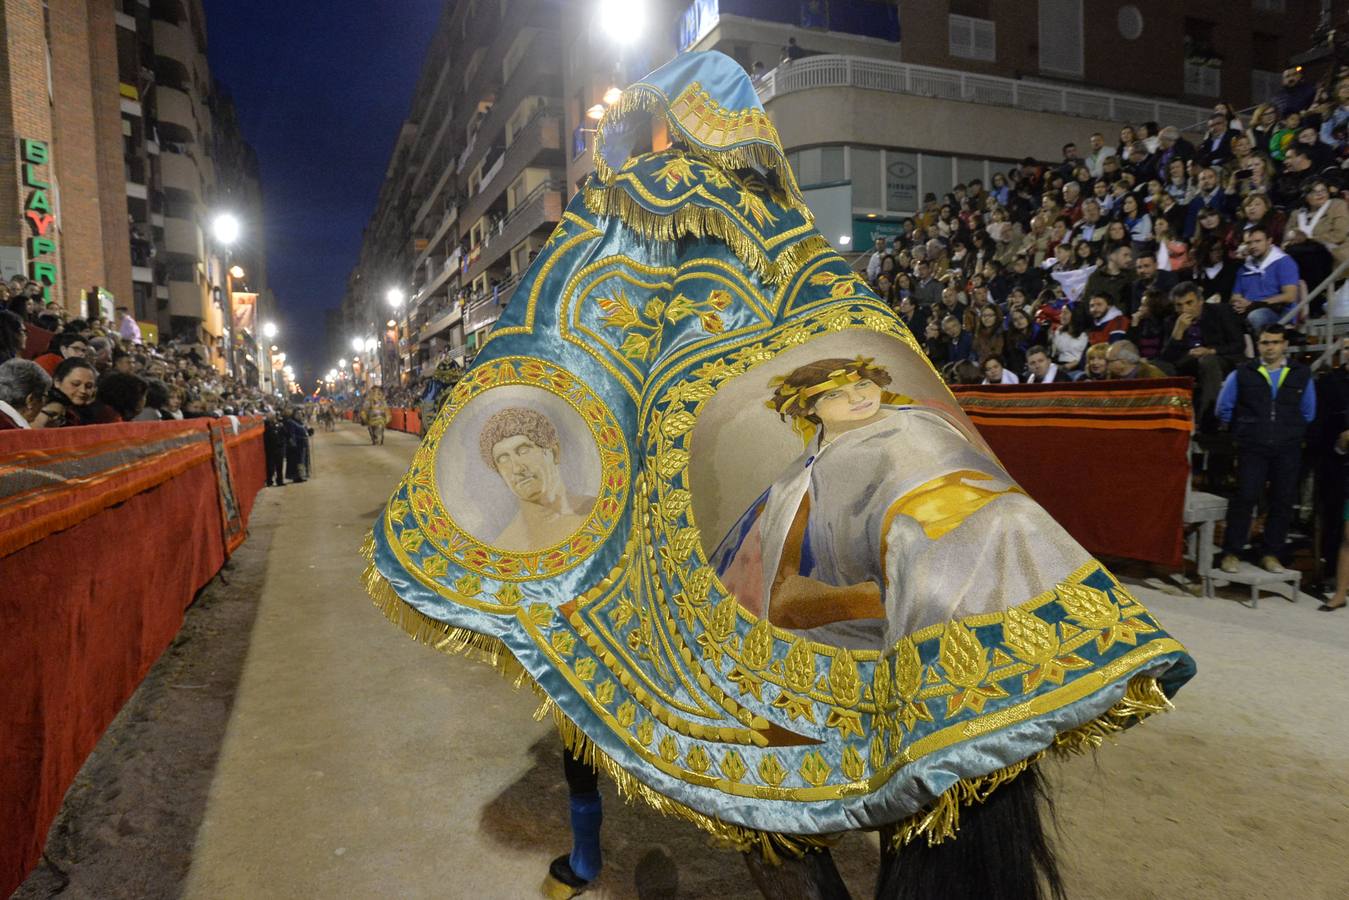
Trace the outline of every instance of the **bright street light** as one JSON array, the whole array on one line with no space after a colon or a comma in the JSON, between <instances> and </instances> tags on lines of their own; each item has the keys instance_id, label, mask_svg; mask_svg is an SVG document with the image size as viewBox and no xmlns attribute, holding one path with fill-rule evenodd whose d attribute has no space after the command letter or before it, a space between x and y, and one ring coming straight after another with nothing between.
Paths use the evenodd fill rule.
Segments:
<instances>
[{"instance_id":1,"label":"bright street light","mask_svg":"<svg viewBox=\"0 0 1349 900\"><path fill-rule=\"evenodd\" d=\"M238 218L229 213L221 213L214 218L212 225L212 232L216 241L225 246L233 245L240 237L241 227Z\"/></svg>"},{"instance_id":2,"label":"bright street light","mask_svg":"<svg viewBox=\"0 0 1349 900\"><path fill-rule=\"evenodd\" d=\"M375 350L378 344L377 338L372 337L367 337L364 342L364 348L367 352L371 352Z\"/></svg>"},{"instance_id":3,"label":"bright street light","mask_svg":"<svg viewBox=\"0 0 1349 900\"><path fill-rule=\"evenodd\" d=\"M345 369L347 365L347 360L344 358L340 358L338 365L340 369Z\"/></svg>"},{"instance_id":4,"label":"bright street light","mask_svg":"<svg viewBox=\"0 0 1349 900\"><path fill-rule=\"evenodd\" d=\"M365 341L360 337L353 337L351 341L351 346L356 353L360 353L364 349Z\"/></svg>"},{"instance_id":5,"label":"bright street light","mask_svg":"<svg viewBox=\"0 0 1349 900\"><path fill-rule=\"evenodd\" d=\"M391 319L386 323L386 327L391 329L397 327L397 323L395 319Z\"/></svg>"},{"instance_id":6,"label":"bright street light","mask_svg":"<svg viewBox=\"0 0 1349 900\"><path fill-rule=\"evenodd\" d=\"M601 0L598 10L599 24L606 34L614 41L621 44L630 44L640 40L646 24L647 12L644 0Z\"/></svg>"},{"instance_id":7,"label":"bright street light","mask_svg":"<svg viewBox=\"0 0 1349 900\"><path fill-rule=\"evenodd\" d=\"M235 279L244 279L246 274L242 267L234 264L229 270L231 277Z\"/></svg>"},{"instance_id":8,"label":"bright street light","mask_svg":"<svg viewBox=\"0 0 1349 900\"><path fill-rule=\"evenodd\" d=\"M391 306L396 309L402 306L405 300L405 295L401 288L395 287L391 287L386 294L386 299Z\"/></svg>"},{"instance_id":9,"label":"bright street light","mask_svg":"<svg viewBox=\"0 0 1349 900\"><path fill-rule=\"evenodd\" d=\"M274 339L277 335L279 331L278 326L273 322L268 322L264 323L262 331L265 338L269 340Z\"/></svg>"}]
</instances>

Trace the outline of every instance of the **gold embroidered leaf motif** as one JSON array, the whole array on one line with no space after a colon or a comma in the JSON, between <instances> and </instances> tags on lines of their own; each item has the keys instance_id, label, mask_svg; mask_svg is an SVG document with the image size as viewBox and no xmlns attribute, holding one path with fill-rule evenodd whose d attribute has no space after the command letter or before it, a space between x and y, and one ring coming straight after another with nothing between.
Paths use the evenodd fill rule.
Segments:
<instances>
[{"instance_id":1,"label":"gold embroidered leaf motif","mask_svg":"<svg viewBox=\"0 0 1349 900\"><path fill-rule=\"evenodd\" d=\"M672 191L677 184L688 184L694 180L694 174L688 160L683 157L674 157L653 175L655 179L662 182L666 191Z\"/></svg>"},{"instance_id":2,"label":"gold embroidered leaf motif","mask_svg":"<svg viewBox=\"0 0 1349 900\"><path fill-rule=\"evenodd\" d=\"M597 297L596 302L603 314L601 318L601 324L606 327L614 327L625 330L639 324L640 320L637 311L628 300L623 292L619 291L613 297Z\"/></svg>"},{"instance_id":3,"label":"gold embroidered leaf motif","mask_svg":"<svg viewBox=\"0 0 1349 900\"><path fill-rule=\"evenodd\" d=\"M545 627L552 619L553 611L551 607L543 603L536 603L529 607L528 614L531 621L536 627Z\"/></svg>"},{"instance_id":4,"label":"gold embroidered leaf motif","mask_svg":"<svg viewBox=\"0 0 1349 900\"><path fill-rule=\"evenodd\" d=\"M887 757L887 751L884 733L877 733L871 744L870 751L870 759L872 770L878 772L882 770L885 764Z\"/></svg>"},{"instance_id":5,"label":"gold embroidered leaf motif","mask_svg":"<svg viewBox=\"0 0 1349 900\"><path fill-rule=\"evenodd\" d=\"M657 297L652 297L647 303L643 310L643 317L653 321L657 321L661 318L665 311L665 303Z\"/></svg>"},{"instance_id":6,"label":"gold embroidered leaf motif","mask_svg":"<svg viewBox=\"0 0 1349 900\"><path fill-rule=\"evenodd\" d=\"M894 663L894 683L898 696L903 700L912 701L922 687L923 665L916 644L910 640L906 639L899 644Z\"/></svg>"},{"instance_id":7,"label":"gold embroidered leaf motif","mask_svg":"<svg viewBox=\"0 0 1349 900\"><path fill-rule=\"evenodd\" d=\"M616 719L621 727L626 728L630 727L635 720L636 714L636 708L631 700L623 702L616 711L615 715Z\"/></svg>"},{"instance_id":8,"label":"gold embroidered leaf motif","mask_svg":"<svg viewBox=\"0 0 1349 900\"><path fill-rule=\"evenodd\" d=\"M643 720L637 727L635 734L639 742L644 746L649 745L654 735L654 721L648 718Z\"/></svg>"},{"instance_id":9,"label":"gold embroidered leaf motif","mask_svg":"<svg viewBox=\"0 0 1349 900\"><path fill-rule=\"evenodd\" d=\"M435 555L427 558L423 563L422 568L425 573L433 577L444 577L448 572L448 561L443 557L439 555Z\"/></svg>"},{"instance_id":10,"label":"gold embroidered leaf motif","mask_svg":"<svg viewBox=\"0 0 1349 900\"><path fill-rule=\"evenodd\" d=\"M774 708L783 709L791 720L804 719L812 723L816 722L813 702L809 699L794 695L786 691L780 691L772 704Z\"/></svg>"},{"instance_id":11,"label":"gold embroidered leaf motif","mask_svg":"<svg viewBox=\"0 0 1349 900\"><path fill-rule=\"evenodd\" d=\"M765 226L776 223L777 219L769 211L764 201L751 191L745 190L740 192L737 208L762 231Z\"/></svg>"},{"instance_id":12,"label":"gold embroidered leaf motif","mask_svg":"<svg viewBox=\"0 0 1349 900\"><path fill-rule=\"evenodd\" d=\"M1085 627L1090 628L1107 628L1119 621L1119 610L1105 592L1082 584L1060 584L1056 588L1058 602L1072 618Z\"/></svg>"},{"instance_id":13,"label":"gold embroidered leaf motif","mask_svg":"<svg viewBox=\"0 0 1349 900\"><path fill-rule=\"evenodd\" d=\"M829 685L836 704L846 708L854 706L860 700L861 684L857 664L850 651L846 649L839 649L834 657L829 673Z\"/></svg>"},{"instance_id":14,"label":"gold embroidered leaf motif","mask_svg":"<svg viewBox=\"0 0 1349 900\"><path fill-rule=\"evenodd\" d=\"M846 739L850 734L860 738L864 736L860 713L854 710L847 710L837 707L831 707L826 723L826 727L837 729L840 733L840 738Z\"/></svg>"},{"instance_id":15,"label":"gold embroidered leaf motif","mask_svg":"<svg viewBox=\"0 0 1349 900\"><path fill-rule=\"evenodd\" d=\"M762 701L762 694L763 680L740 665L734 665L726 678L738 687L741 695L752 695L757 701Z\"/></svg>"},{"instance_id":16,"label":"gold embroidered leaf motif","mask_svg":"<svg viewBox=\"0 0 1349 900\"><path fill-rule=\"evenodd\" d=\"M677 489L668 493L660 504L661 516L667 520L674 520L684 513L691 503L691 495L689 491L684 489Z\"/></svg>"},{"instance_id":17,"label":"gold embroidered leaf motif","mask_svg":"<svg viewBox=\"0 0 1349 900\"><path fill-rule=\"evenodd\" d=\"M775 754L765 754L758 767L758 773L761 780L772 787L778 787L787 777L788 773Z\"/></svg>"},{"instance_id":18,"label":"gold embroidered leaf motif","mask_svg":"<svg viewBox=\"0 0 1349 900\"><path fill-rule=\"evenodd\" d=\"M1005 612L1003 624L1003 641L1020 660L1033 665L1038 665L1052 659L1057 654L1059 647L1054 627L1034 614L1017 607L1011 607Z\"/></svg>"},{"instance_id":19,"label":"gold embroidered leaf motif","mask_svg":"<svg viewBox=\"0 0 1349 900\"><path fill-rule=\"evenodd\" d=\"M659 745L659 752L661 757L668 763L674 763L679 755L679 750L678 743L671 734L666 734L662 738Z\"/></svg>"},{"instance_id":20,"label":"gold embroidered leaf motif","mask_svg":"<svg viewBox=\"0 0 1349 900\"><path fill-rule=\"evenodd\" d=\"M948 678L952 683L962 687L975 687L984 680L988 670L987 653L974 632L957 622L951 622L946 625L940 641L940 663Z\"/></svg>"},{"instance_id":21,"label":"gold embroidered leaf motif","mask_svg":"<svg viewBox=\"0 0 1349 900\"><path fill-rule=\"evenodd\" d=\"M597 669L597 665L596 660L592 657L584 657L575 664L574 670L577 676L580 680L588 682L595 676Z\"/></svg>"},{"instance_id":22,"label":"gold embroidered leaf motif","mask_svg":"<svg viewBox=\"0 0 1349 900\"><path fill-rule=\"evenodd\" d=\"M821 787L827 780L832 769L819 751L812 751L805 755L799 770L801 775L805 781L815 787Z\"/></svg>"},{"instance_id":23,"label":"gold embroidered leaf motif","mask_svg":"<svg viewBox=\"0 0 1349 900\"><path fill-rule=\"evenodd\" d=\"M401 499L394 499L388 505L386 514L388 519L393 522L401 524L409 509L407 502Z\"/></svg>"},{"instance_id":24,"label":"gold embroidered leaf motif","mask_svg":"<svg viewBox=\"0 0 1349 900\"><path fill-rule=\"evenodd\" d=\"M666 319L671 323L676 323L689 316L694 314L696 310L696 303L685 295L681 293L675 295L671 300L666 310Z\"/></svg>"},{"instance_id":25,"label":"gold embroidered leaf motif","mask_svg":"<svg viewBox=\"0 0 1349 900\"><path fill-rule=\"evenodd\" d=\"M499 603L504 606L517 606L523 599L523 591L517 584L507 584L500 589L497 593L496 598Z\"/></svg>"},{"instance_id":26,"label":"gold embroidered leaf motif","mask_svg":"<svg viewBox=\"0 0 1349 900\"><path fill-rule=\"evenodd\" d=\"M813 285L828 285L832 284L840 278L838 274L831 272L818 272L810 276L809 283Z\"/></svg>"},{"instance_id":27,"label":"gold embroidered leaf motif","mask_svg":"<svg viewBox=\"0 0 1349 900\"><path fill-rule=\"evenodd\" d=\"M866 764L860 753L850 743L843 752L841 759L841 768L845 776L851 781L860 781L864 776L866 769Z\"/></svg>"},{"instance_id":28,"label":"gold embroidered leaf motif","mask_svg":"<svg viewBox=\"0 0 1349 900\"><path fill-rule=\"evenodd\" d=\"M871 686L872 690L872 700L878 710L885 709L889 704L892 686L890 665L887 658L878 659L874 668Z\"/></svg>"},{"instance_id":29,"label":"gold embroidered leaf motif","mask_svg":"<svg viewBox=\"0 0 1349 900\"><path fill-rule=\"evenodd\" d=\"M733 301L731 294L727 291L718 289L710 292L707 301L708 305L719 311L723 311L730 307Z\"/></svg>"},{"instance_id":30,"label":"gold embroidered leaf motif","mask_svg":"<svg viewBox=\"0 0 1349 900\"><path fill-rule=\"evenodd\" d=\"M738 783L748 771L746 764L740 754L734 750L726 752L721 762L720 768L725 777L733 783Z\"/></svg>"},{"instance_id":31,"label":"gold embroidered leaf motif","mask_svg":"<svg viewBox=\"0 0 1349 900\"><path fill-rule=\"evenodd\" d=\"M610 611L609 616L611 622L615 628L621 628L629 622L636 613L637 609L632 603L627 596L623 596L615 607Z\"/></svg>"},{"instance_id":32,"label":"gold embroidered leaf motif","mask_svg":"<svg viewBox=\"0 0 1349 900\"><path fill-rule=\"evenodd\" d=\"M661 431L667 437L673 439L678 437L689 431L694 427L696 420L692 414L681 409L668 415L661 424Z\"/></svg>"},{"instance_id":33,"label":"gold embroidered leaf motif","mask_svg":"<svg viewBox=\"0 0 1349 900\"><path fill-rule=\"evenodd\" d=\"M595 688L594 695L596 701L605 707L612 702L615 694L615 685L613 681L606 680Z\"/></svg>"},{"instance_id":34,"label":"gold embroidered leaf motif","mask_svg":"<svg viewBox=\"0 0 1349 900\"><path fill-rule=\"evenodd\" d=\"M667 480L672 479L678 475L687 467L689 459L689 452L679 449L668 449L658 455L657 460L657 469L660 475Z\"/></svg>"},{"instance_id":35,"label":"gold embroidered leaf motif","mask_svg":"<svg viewBox=\"0 0 1349 900\"><path fill-rule=\"evenodd\" d=\"M422 533L417 528L407 528L402 531L399 536L399 544L409 553L415 553L422 547L424 540Z\"/></svg>"},{"instance_id":36,"label":"gold embroidered leaf motif","mask_svg":"<svg viewBox=\"0 0 1349 900\"><path fill-rule=\"evenodd\" d=\"M698 603L705 602L711 589L714 577L714 571L709 567L704 566L691 571L685 579L685 586L689 593L696 598ZM696 529L686 529L691 530L696 532Z\"/></svg>"},{"instance_id":37,"label":"gold embroidered leaf motif","mask_svg":"<svg viewBox=\"0 0 1349 900\"><path fill-rule=\"evenodd\" d=\"M709 755L701 745L696 745L685 754L685 765L691 771L698 774L704 774L710 767L711 763L711 759Z\"/></svg>"},{"instance_id":38,"label":"gold embroidered leaf motif","mask_svg":"<svg viewBox=\"0 0 1349 900\"><path fill-rule=\"evenodd\" d=\"M699 315L699 320L700 324L705 331L710 334L720 334L724 329L724 324L719 314L714 312L704 312Z\"/></svg>"},{"instance_id":39,"label":"gold embroidered leaf motif","mask_svg":"<svg viewBox=\"0 0 1349 900\"><path fill-rule=\"evenodd\" d=\"M737 602L734 596L727 596L714 607L712 615L708 623L708 634L719 643L725 642L733 632L735 627L737 611Z\"/></svg>"},{"instance_id":40,"label":"gold embroidered leaf motif","mask_svg":"<svg viewBox=\"0 0 1349 900\"><path fill-rule=\"evenodd\" d=\"M766 668L771 659L774 642L772 631L772 627L766 619L760 619L751 629L745 638L741 654L742 661L752 669L759 670Z\"/></svg>"},{"instance_id":41,"label":"gold embroidered leaf motif","mask_svg":"<svg viewBox=\"0 0 1349 900\"><path fill-rule=\"evenodd\" d=\"M655 346L651 336L637 333L631 333L626 335L620 347L620 351L628 358L645 361L652 352Z\"/></svg>"},{"instance_id":42,"label":"gold embroidered leaf motif","mask_svg":"<svg viewBox=\"0 0 1349 900\"><path fill-rule=\"evenodd\" d=\"M453 587L455 591L468 597L475 597L481 593L481 581L478 576L470 574L464 574L454 581Z\"/></svg>"},{"instance_id":43,"label":"gold embroidered leaf motif","mask_svg":"<svg viewBox=\"0 0 1349 900\"><path fill-rule=\"evenodd\" d=\"M554 649L560 654L566 656L571 654L575 645L575 638L569 632L559 631L552 636L551 643Z\"/></svg>"},{"instance_id":44,"label":"gold embroidered leaf motif","mask_svg":"<svg viewBox=\"0 0 1349 900\"><path fill-rule=\"evenodd\" d=\"M697 528L689 527L678 530L670 540L669 545L674 556L679 562L686 562L699 541L699 532Z\"/></svg>"},{"instance_id":45,"label":"gold embroidered leaf motif","mask_svg":"<svg viewBox=\"0 0 1349 900\"><path fill-rule=\"evenodd\" d=\"M808 643L803 639L798 637L793 642L784 660L784 673L786 683L789 689L799 694L807 692L814 683L816 675L816 658Z\"/></svg>"}]
</instances>

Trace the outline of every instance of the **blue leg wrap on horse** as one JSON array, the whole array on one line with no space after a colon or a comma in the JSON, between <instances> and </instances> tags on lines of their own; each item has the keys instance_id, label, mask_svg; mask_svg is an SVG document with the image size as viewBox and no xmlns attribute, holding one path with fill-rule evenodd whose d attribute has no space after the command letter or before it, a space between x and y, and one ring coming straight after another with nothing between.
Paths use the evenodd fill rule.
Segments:
<instances>
[{"instance_id":1,"label":"blue leg wrap on horse","mask_svg":"<svg viewBox=\"0 0 1349 900\"><path fill-rule=\"evenodd\" d=\"M600 872L602 865L600 842L600 830L602 819L601 797L596 791L570 796L570 812L573 837L573 848L568 860L574 873L587 881L593 880Z\"/></svg>"}]
</instances>

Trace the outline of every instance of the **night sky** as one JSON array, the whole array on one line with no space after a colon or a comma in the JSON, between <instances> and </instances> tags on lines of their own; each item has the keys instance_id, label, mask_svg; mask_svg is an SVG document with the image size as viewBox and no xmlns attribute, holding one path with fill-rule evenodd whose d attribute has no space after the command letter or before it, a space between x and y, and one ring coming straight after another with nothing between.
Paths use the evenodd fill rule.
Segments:
<instances>
[{"instance_id":1,"label":"night sky","mask_svg":"<svg viewBox=\"0 0 1349 900\"><path fill-rule=\"evenodd\" d=\"M305 386L337 362L324 356L324 310L340 304L347 277L357 260L364 226L370 218L397 133L410 109L413 91L443 5L442 0L400 0L378 4L365 0L205 0L211 73L234 97L246 139L255 147L260 161L266 219L265 233L270 285L279 301L280 343Z\"/></svg>"}]
</instances>

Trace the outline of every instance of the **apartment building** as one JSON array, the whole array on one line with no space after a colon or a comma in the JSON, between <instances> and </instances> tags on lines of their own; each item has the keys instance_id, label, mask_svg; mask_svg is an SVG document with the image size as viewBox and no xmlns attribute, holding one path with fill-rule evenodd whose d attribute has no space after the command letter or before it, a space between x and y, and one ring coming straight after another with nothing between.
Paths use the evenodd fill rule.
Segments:
<instances>
[{"instance_id":1,"label":"apartment building","mask_svg":"<svg viewBox=\"0 0 1349 900\"><path fill-rule=\"evenodd\" d=\"M255 382L269 367L258 332L273 299L267 288L260 178L255 154L242 135L231 98L215 84L207 60L206 22L201 0L117 0L116 58L118 70L125 179L126 225L129 229L131 269L127 290L138 320L154 324L161 335L199 340L209 348L216 362ZM214 239L209 226L214 216L228 212L241 222L239 242L226 248Z\"/></svg>"},{"instance_id":2,"label":"apartment building","mask_svg":"<svg viewBox=\"0 0 1349 900\"><path fill-rule=\"evenodd\" d=\"M415 92L409 118L400 131L343 305L343 323L351 337L376 337L376 360L387 384L420 373L446 353L460 359L480 345L511 295L513 287L560 218L566 201L562 101L562 54L558 36L569 5L550 0L473 0L452 5L442 19ZM392 288L401 291L408 301L396 310L386 300Z\"/></svg>"}]
</instances>

